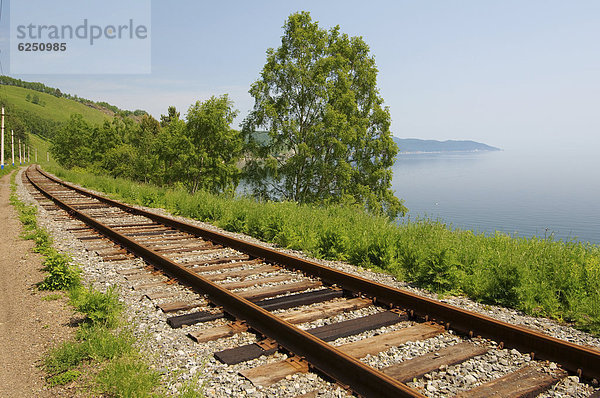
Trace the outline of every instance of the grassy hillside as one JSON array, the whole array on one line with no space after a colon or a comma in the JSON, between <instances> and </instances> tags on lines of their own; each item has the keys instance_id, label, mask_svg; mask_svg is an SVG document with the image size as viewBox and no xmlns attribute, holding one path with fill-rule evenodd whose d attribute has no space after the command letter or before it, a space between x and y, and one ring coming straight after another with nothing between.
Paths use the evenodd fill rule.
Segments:
<instances>
[{"instance_id":1,"label":"grassy hillside","mask_svg":"<svg viewBox=\"0 0 600 398\"><path fill-rule=\"evenodd\" d=\"M30 134L29 138L30 138L32 145L33 150L31 156L31 163L35 163L39 164L43 167L54 166L58 166L58 165L51 155L47 155L49 152L50 142L34 134ZM38 154L37 163L35 157L35 149L37 149ZM49 161L46 159L49 158Z\"/></svg>"},{"instance_id":2,"label":"grassy hillside","mask_svg":"<svg viewBox=\"0 0 600 398\"><path fill-rule=\"evenodd\" d=\"M103 123L106 120L112 120L112 114L108 111L104 111L90 107L70 99L56 97L52 95L20 87L5 85L0 85L0 99L4 99L15 108L31 112L39 117L57 122L63 122L69 119L70 115L74 113L80 113L88 121L95 124ZM36 94L44 105L35 104L27 100L28 93L32 97Z\"/></svg>"}]
</instances>

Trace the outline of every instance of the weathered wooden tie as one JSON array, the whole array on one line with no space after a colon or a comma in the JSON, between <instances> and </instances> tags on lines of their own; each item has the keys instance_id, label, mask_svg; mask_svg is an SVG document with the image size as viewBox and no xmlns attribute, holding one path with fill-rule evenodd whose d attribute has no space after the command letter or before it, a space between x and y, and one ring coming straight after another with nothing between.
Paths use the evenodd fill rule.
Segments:
<instances>
[{"instance_id":1,"label":"weathered wooden tie","mask_svg":"<svg viewBox=\"0 0 600 398\"><path fill-rule=\"evenodd\" d=\"M534 397L549 388L568 374L561 370L551 374L546 373L535 365L528 365L516 371L472 389L461 393L456 396L458 398L487 398L491 397L506 398L524 398Z\"/></svg>"},{"instance_id":2,"label":"weathered wooden tie","mask_svg":"<svg viewBox=\"0 0 600 398\"><path fill-rule=\"evenodd\" d=\"M442 366L448 366L460 363L477 356L485 354L490 350L487 347L473 344L469 342L464 342L456 345L450 346L437 351L433 352L384 368L382 371L386 374L400 381L405 382L409 381L415 378L419 378L430 372L437 370Z\"/></svg>"}]
</instances>

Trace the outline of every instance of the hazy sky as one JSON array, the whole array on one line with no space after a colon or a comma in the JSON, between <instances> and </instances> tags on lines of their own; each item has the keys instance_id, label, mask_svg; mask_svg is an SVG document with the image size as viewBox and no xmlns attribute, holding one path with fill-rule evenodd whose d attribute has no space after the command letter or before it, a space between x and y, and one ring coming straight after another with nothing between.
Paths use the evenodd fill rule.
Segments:
<instances>
[{"instance_id":1,"label":"hazy sky","mask_svg":"<svg viewBox=\"0 0 600 398\"><path fill-rule=\"evenodd\" d=\"M39 81L67 92L96 100L104 100L126 109L143 108L157 117L173 104L184 114L193 102L228 92L240 112L239 123L254 104L247 92L251 83L257 79L264 63L266 48L279 46L284 20L294 11L307 10L324 28L339 25L345 34L362 36L371 49L379 69L378 86L392 116L392 130L395 136L429 139L471 139L510 149L521 142L529 145L541 139L555 146L600 146L600 1L497 0L451 1L234 1L222 2L190 0L152 1L152 73L148 75L14 75L9 73L8 18L8 0L4 0L0 31L1 60L4 73L23 80ZM59 6L59 0L46 3L49 8Z\"/></svg>"}]
</instances>

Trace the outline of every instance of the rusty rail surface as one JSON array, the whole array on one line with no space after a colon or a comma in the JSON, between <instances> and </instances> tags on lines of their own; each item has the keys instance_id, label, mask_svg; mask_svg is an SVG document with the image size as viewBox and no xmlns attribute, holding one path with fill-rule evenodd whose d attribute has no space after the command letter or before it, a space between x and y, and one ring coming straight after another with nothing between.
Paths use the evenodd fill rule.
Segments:
<instances>
[{"instance_id":1,"label":"rusty rail surface","mask_svg":"<svg viewBox=\"0 0 600 398\"><path fill-rule=\"evenodd\" d=\"M201 237L232 248L258 258L300 271L347 290L374 298L379 302L404 310L419 317L426 317L462 334L477 335L497 341L507 347L533 354L536 359L544 359L559 363L567 370L587 378L600 380L600 351L561 340L519 326L513 325L408 292L384 285L344 272L332 269L314 262L193 225L126 205L120 202L97 195L68 183L48 174L36 166L36 170L47 178L63 186L136 215L143 215L157 222ZM351 386L357 393L369 396L386 396L388 392L395 396L421 396L417 392L370 368L321 341L295 328L286 322L271 316L259 307L219 287L198 275L183 268L154 252L132 241L133 247L132 251L154 263L162 265L168 272L192 285L197 283L201 291L236 317L244 319L260 332L278 341L283 347L305 358L314 366L344 384ZM128 239L91 219L90 224L123 245L129 245ZM53 198L31 181L33 185L65 210L87 222L88 217L69 206ZM363 389L377 388L377 392ZM365 387L354 388L358 384Z\"/></svg>"}]
</instances>

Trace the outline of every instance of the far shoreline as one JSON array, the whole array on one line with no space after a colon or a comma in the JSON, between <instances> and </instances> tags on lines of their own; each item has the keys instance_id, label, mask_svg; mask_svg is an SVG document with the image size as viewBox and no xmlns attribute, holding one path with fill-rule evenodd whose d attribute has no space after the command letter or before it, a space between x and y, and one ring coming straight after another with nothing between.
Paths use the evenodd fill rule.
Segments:
<instances>
[{"instance_id":1,"label":"far shoreline","mask_svg":"<svg viewBox=\"0 0 600 398\"><path fill-rule=\"evenodd\" d=\"M412 151L408 152L400 151L396 154L399 155L408 155L431 154L444 154L449 153L453 154L466 153L476 153L495 152L499 152L504 150L502 149L490 150L480 149L476 149L474 150L468 150L446 151Z\"/></svg>"}]
</instances>

